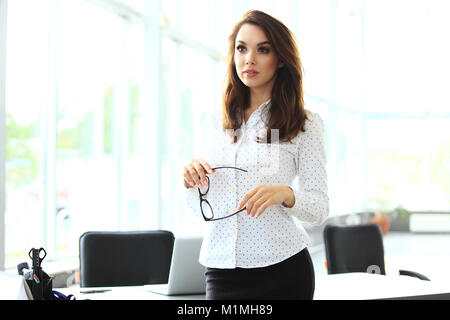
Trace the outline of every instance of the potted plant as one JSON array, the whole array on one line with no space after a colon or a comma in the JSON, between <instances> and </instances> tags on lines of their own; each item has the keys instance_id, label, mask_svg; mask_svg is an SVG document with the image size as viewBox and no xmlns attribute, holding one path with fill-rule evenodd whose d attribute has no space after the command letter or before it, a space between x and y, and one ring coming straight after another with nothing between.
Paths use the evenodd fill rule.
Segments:
<instances>
[{"instance_id":1,"label":"potted plant","mask_svg":"<svg viewBox=\"0 0 450 320\"><path fill-rule=\"evenodd\" d=\"M383 236L386 235L390 228L391 220L391 216L390 218L389 214L385 213L380 210L377 210L375 213L374 218L373 216L370 220L371 223L378 224L381 228Z\"/></svg>"},{"instance_id":2,"label":"potted plant","mask_svg":"<svg viewBox=\"0 0 450 320\"><path fill-rule=\"evenodd\" d=\"M410 230L409 227L409 221L411 214L411 212L406 209L400 205L399 204L391 213L392 220L391 223L391 230L396 231L407 232Z\"/></svg>"}]
</instances>

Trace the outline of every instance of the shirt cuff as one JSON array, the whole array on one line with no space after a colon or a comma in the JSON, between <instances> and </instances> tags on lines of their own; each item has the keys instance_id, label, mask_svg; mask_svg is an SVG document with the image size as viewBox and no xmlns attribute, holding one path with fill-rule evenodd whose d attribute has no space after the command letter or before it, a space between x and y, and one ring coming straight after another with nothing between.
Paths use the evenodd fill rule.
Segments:
<instances>
[{"instance_id":1,"label":"shirt cuff","mask_svg":"<svg viewBox=\"0 0 450 320\"><path fill-rule=\"evenodd\" d=\"M328 198L324 196L319 192L312 191L308 192L303 190L294 190L295 202L293 208L285 208L286 212L296 217L300 220L306 222L316 225L320 225L324 221L328 215L329 211L328 206Z\"/></svg>"}]
</instances>

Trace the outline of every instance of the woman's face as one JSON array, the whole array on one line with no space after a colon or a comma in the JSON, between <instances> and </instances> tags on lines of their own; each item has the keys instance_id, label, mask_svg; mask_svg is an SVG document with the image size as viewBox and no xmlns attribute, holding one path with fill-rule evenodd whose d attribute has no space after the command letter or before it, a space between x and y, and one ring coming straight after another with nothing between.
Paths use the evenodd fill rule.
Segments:
<instances>
[{"instance_id":1,"label":"woman's face","mask_svg":"<svg viewBox=\"0 0 450 320\"><path fill-rule=\"evenodd\" d=\"M241 27L237 35L235 43L235 52L234 59L237 73L241 81L248 87L254 89L264 89L271 90L274 82L277 69L282 66L275 54L273 49L264 32L259 26L247 23Z\"/></svg>"}]
</instances>

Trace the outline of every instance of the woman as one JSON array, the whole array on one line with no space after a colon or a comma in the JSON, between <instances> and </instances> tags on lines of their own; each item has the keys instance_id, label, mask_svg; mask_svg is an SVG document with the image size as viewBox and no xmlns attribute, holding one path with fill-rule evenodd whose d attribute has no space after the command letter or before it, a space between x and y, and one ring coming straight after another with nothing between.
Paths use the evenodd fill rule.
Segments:
<instances>
[{"instance_id":1,"label":"woman","mask_svg":"<svg viewBox=\"0 0 450 320\"><path fill-rule=\"evenodd\" d=\"M187 189L187 201L192 210L203 215L206 227L199 262L206 266L206 299L312 299L314 291L314 269L307 248L310 241L306 232L294 219L314 224L321 224L328 214L327 178L326 174L322 119L317 114L305 111L303 102L302 71L298 50L292 32L278 20L260 11L248 11L234 28L229 40L229 60L221 115L209 121L209 129L205 130L204 153L184 167L184 182ZM222 166L234 168L213 169ZM212 213L205 213L210 206ZM214 218L208 221L209 214Z\"/></svg>"}]
</instances>

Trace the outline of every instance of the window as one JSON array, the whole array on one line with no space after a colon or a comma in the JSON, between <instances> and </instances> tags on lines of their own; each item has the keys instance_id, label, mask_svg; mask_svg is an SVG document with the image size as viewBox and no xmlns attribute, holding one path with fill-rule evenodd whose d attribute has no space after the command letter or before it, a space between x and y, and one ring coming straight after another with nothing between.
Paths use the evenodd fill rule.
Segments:
<instances>
[{"instance_id":1,"label":"window","mask_svg":"<svg viewBox=\"0 0 450 320\"><path fill-rule=\"evenodd\" d=\"M446 17L450 8L450 3L443 1L401 1L389 2L390 10L385 10L387 3L366 1L365 27L366 31L366 79L368 168L369 180L369 207L390 210L400 205L411 211L448 211L450 203L449 177L450 157L448 150L450 135L446 128L450 124L449 99L444 87L450 70L448 59L450 47L447 41L443 40L450 24Z\"/></svg>"},{"instance_id":2,"label":"window","mask_svg":"<svg viewBox=\"0 0 450 320\"><path fill-rule=\"evenodd\" d=\"M57 134L56 157L56 251L59 256L68 255L68 249L73 256L77 253L78 246L77 239L82 232L88 230L112 230L120 228L118 217L120 213L123 198L120 194L120 158L124 152L121 148L122 123L129 122L129 102L125 101L129 92L125 92L128 78L123 63L124 47L122 43L124 36L123 21L117 16L83 1L63 1L58 3L58 28L57 49L58 53L57 76ZM78 22L82 15L83 23Z\"/></svg>"},{"instance_id":3,"label":"window","mask_svg":"<svg viewBox=\"0 0 450 320\"><path fill-rule=\"evenodd\" d=\"M45 152L43 143L45 132L48 86L49 61L48 43L49 27L48 23L49 13L47 2L25 1L8 1L7 69L6 80L6 137L6 177L5 190L6 194L5 213L5 264L12 266L23 261L31 247L42 241L44 235L43 220L43 214L44 198L42 173L43 167L42 159ZM22 22L28 20L28 25ZM23 10L25 5L28 10Z\"/></svg>"},{"instance_id":4,"label":"window","mask_svg":"<svg viewBox=\"0 0 450 320\"><path fill-rule=\"evenodd\" d=\"M12 267L25 260L30 247L42 246L46 248L49 260L78 256L78 237L88 230L136 230L150 226L142 217L146 194L142 192L142 149L143 142L140 134L142 107L141 90L143 83L143 25L131 22L106 6L94 5L87 1L57 1L41 2L21 0L9 2L7 55L8 66L6 96L7 155L6 160L6 267Z\"/></svg>"},{"instance_id":5,"label":"window","mask_svg":"<svg viewBox=\"0 0 450 320\"><path fill-rule=\"evenodd\" d=\"M369 177L370 200L374 206L385 209L401 206L413 211L448 211L450 190L449 179L450 173L449 169L450 161L450 135L443 135L445 128L449 124L449 119L404 119L386 118L386 119L370 119L368 125Z\"/></svg>"}]
</instances>

